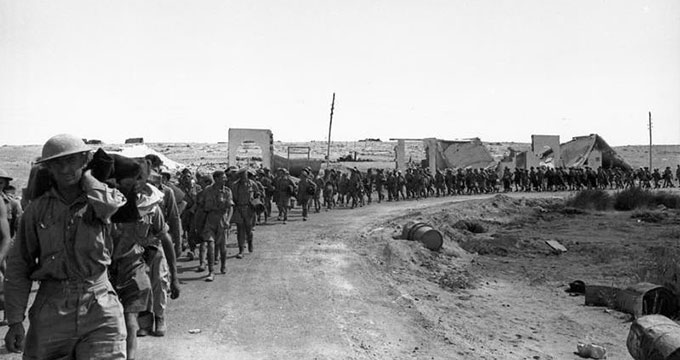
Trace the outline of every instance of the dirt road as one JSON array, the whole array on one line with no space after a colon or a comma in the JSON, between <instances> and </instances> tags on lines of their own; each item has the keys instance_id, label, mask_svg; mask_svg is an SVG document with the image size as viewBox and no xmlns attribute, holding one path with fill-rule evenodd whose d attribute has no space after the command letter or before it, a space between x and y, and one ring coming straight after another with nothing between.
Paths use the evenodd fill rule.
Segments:
<instances>
[{"instance_id":1,"label":"dirt road","mask_svg":"<svg viewBox=\"0 0 680 360\"><path fill-rule=\"evenodd\" d=\"M352 210L341 209L314 214L304 223L296 210L286 225L274 221L272 225L256 226L255 252L240 260L231 257L228 261L228 275L217 276L215 283L207 283L194 270L196 262L180 262L180 278L185 282L181 299L171 303L168 315L170 320L168 335L164 338L148 338L141 341L140 358L187 359L381 359L408 358L450 358L448 346L441 346L435 334L421 328L417 312L403 305L401 294L382 281L382 277L352 244L354 239L368 226L410 208L443 201L435 200L424 202L382 203ZM189 334L189 329L201 329L199 334ZM233 244L228 254L235 255ZM236 239L232 234L230 242Z\"/></svg>"}]
</instances>

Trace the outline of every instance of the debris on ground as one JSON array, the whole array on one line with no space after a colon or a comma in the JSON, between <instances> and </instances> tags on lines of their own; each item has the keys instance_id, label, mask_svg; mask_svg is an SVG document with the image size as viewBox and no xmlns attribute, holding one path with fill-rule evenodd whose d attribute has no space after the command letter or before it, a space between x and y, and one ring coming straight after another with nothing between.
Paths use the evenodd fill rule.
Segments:
<instances>
[{"instance_id":1,"label":"debris on ground","mask_svg":"<svg viewBox=\"0 0 680 360\"><path fill-rule=\"evenodd\" d=\"M545 243L554 251L552 252L556 254L560 254L566 252L567 252L567 248L557 241L555 240L546 240Z\"/></svg>"},{"instance_id":2,"label":"debris on ground","mask_svg":"<svg viewBox=\"0 0 680 360\"><path fill-rule=\"evenodd\" d=\"M667 316L674 316L677 312L677 307L676 298L672 291L665 287L650 283L642 282L627 287L623 289L615 287L595 285L589 285L585 286L585 305L596 306L606 306L627 313L631 314L636 317L653 314L659 314Z\"/></svg>"},{"instance_id":3,"label":"debris on ground","mask_svg":"<svg viewBox=\"0 0 680 360\"><path fill-rule=\"evenodd\" d=\"M606 349L602 346L596 344L588 343L589 344L581 343L577 343L577 354L583 358L602 359L606 358Z\"/></svg>"},{"instance_id":4,"label":"debris on ground","mask_svg":"<svg viewBox=\"0 0 680 360\"><path fill-rule=\"evenodd\" d=\"M627 341L627 347L630 354L635 360L647 360L662 359L666 360L677 359L680 354L680 326L672 320L662 315L649 315L641 317L632 323L630 329Z\"/></svg>"}]
</instances>

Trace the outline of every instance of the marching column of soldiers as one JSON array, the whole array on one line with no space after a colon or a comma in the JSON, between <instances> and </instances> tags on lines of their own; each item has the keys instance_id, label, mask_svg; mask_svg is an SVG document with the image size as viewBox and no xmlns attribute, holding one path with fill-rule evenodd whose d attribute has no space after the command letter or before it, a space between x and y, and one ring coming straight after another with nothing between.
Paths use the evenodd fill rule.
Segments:
<instances>
[{"instance_id":1,"label":"marching column of soldiers","mask_svg":"<svg viewBox=\"0 0 680 360\"><path fill-rule=\"evenodd\" d=\"M153 154L139 160L107 155L102 149L93 154L78 137L62 134L46 141L20 202L16 197L10 174L0 168L0 265L0 273L5 313L4 324L9 326L4 342L9 352L23 352L27 359L135 359L138 336L164 336L167 329L165 311L168 297L175 299L181 295L175 259L181 256L198 261L196 272L204 273L206 282L215 282L215 266L219 265L219 274L226 274L228 235L235 224L238 260L255 251L253 229L256 225L271 222L274 203L278 211L276 219L280 224L288 223L292 208L300 207L302 221L307 221L311 213L338 207L357 208L376 202L414 200L433 197L524 191L576 191L586 189L664 188L675 187L672 170L627 169L555 168L505 169L499 172L493 169L439 169L433 174L422 168L399 170L371 169L363 173L355 167L347 170L329 169L315 173L307 166L295 180L284 167L275 170L230 167L209 174L193 173L187 168L173 175L163 167L162 160ZM38 292L29 313L28 332L23 326L33 281L39 282ZM680 181L679 164L674 179Z\"/></svg>"}]
</instances>

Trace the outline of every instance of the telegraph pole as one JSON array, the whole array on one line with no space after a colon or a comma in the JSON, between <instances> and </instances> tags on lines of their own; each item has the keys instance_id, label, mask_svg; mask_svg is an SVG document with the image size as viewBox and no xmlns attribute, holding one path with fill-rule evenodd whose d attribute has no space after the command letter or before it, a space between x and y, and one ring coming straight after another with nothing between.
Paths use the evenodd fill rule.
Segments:
<instances>
[{"instance_id":1,"label":"telegraph pole","mask_svg":"<svg viewBox=\"0 0 680 360\"><path fill-rule=\"evenodd\" d=\"M649 121L648 125L649 131L649 171L651 172L653 171L652 154L652 119L651 110L649 113Z\"/></svg>"},{"instance_id":2,"label":"telegraph pole","mask_svg":"<svg viewBox=\"0 0 680 360\"><path fill-rule=\"evenodd\" d=\"M331 137L332 124L334 108L335 94L334 92L332 98L332 103L330 113L329 131L328 134L328 142L326 160L326 169L330 168L329 167L330 157Z\"/></svg>"}]
</instances>

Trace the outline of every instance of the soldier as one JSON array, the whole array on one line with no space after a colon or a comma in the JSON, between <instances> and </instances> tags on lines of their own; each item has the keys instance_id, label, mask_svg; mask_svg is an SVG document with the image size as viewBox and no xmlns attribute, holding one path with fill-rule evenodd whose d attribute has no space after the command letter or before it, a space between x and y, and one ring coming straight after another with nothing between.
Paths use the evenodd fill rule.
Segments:
<instances>
[{"instance_id":1,"label":"soldier","mask_svg":"<svg viewBox=\"0 0 680 360\"><path fill-rule=\"evenodd\" d=\"M278 220L283 222L284 225L288 218L288 211L290 204L290 199L295 193L295 185L291 179L288 170L280 167L279 171L279 175L275 181L276 201L278 209Z\"/></svg>"},{"instance_id":2,"label":"soldier","mask_svg":"<svg viewBox=\"0 0 680 360\"><path fill-rule=\"evenodd\" d=\"M406 200L406 194L404 193L406 185L406 180L404 176L401 171L397 171L396 193L395 200L399 201L400 196L402 200Z\"/></svg>"},{"instance_id":3,"label":"soldier","mask_svg":"<svg viewBox=\"0 0 680 360\"><path fill-rule=\"evenodd\" d=\"M5 260L5 259L9 250L13 235L10 224L13 217L9 208L9 203L5 201L0 201L0 310L5 310L4 297ZM0 169L0 198L2 195L5 184L12 180L4 170ZM3 325L7 325L7 321L3 320L0 324Z\"/></svg>"},{"instance_id":4,"label":"soldier","mask_svg":"<svg viewBox=\"0 0 680 360\"><path fill-rule=\"evenodd\" d=\"M196 174L196 179L198 183L198 187L201 189L196 196L195 213L192 220L192 226L195 230L195 241L199 251L198 256L199 264L196 270L197 272L201 272L205 271L205 267L207 248L208 244L204 241L202 232L206 221L207 214L204 208L204 195L206 194L205 190L213 184L212 176L204 175L197 171Z\"/></svg>"},{"instance_id":5,"label":"soldier","mask_svg":"<svg viewBox=\"0 0 680 360\"><path fill-rule=\"evenodd\" d=\"M234 203L234 215L231 221L237 225L237 237L239 252L235 257L239 259L243 258L244 249L247 241L249 254L253 252L253 235L252 231L255 224L256 213L252 204L253 200L261 196L256 183L252 179L256 175L254 170L246 168L242 168L238 173L239 177L237 181L232 183L232 187Z\"/></svg>"},{"instance_id":6,"label":"soldier","mask_svg":"<svg viewBox=\"0 0 680 360\"><path fill-rule=\"evenodd\" d=\"M9 183L14 179L9 176L7 172L0 168L0 198L1 202L4 202L7 212L7 218L9 225L11 237L14 237L19 223L20 218L23 213L22 207L20 202L11 192L13 188Z\"/></svg>"},{"instance_id":7,"label":"soldier","mask_svg":"<svg viewBox=\"0 0 680 360\"><path fill-rule=\"evenodd\" d=\"M176 187L167 186L162 184L162 179L161 175L163 162L157 155L151 154L145 156L146 160L150 161L151 165L150 169L153 173L148 177L158 189L162 191L164 195L163 200L162 209L164 213L165 219L170 229L169 233L171 236L175 249L175 254L181 254L181 235L182 231L181 227L181 223L179 215L178 198L184 199L184 195L180 189Z\"/></svg>"},{"instance_id":8,"label":"soldier","mask_svg":"<svg viewBox=\"0 0 680 360\"><path fill-rule=\"evenodd\" d=\"M375 178L375 189L377 193L378 199L378 203L381 203L384 199L383 188L385 185L387 180L385 176L384 171L383 169L377 169L377 172Z\"/></svg>"},{"instance_id":9,"label":"soldier","mask_svg":"<svg viewBox=\"0 0 680 360\"><path fill-rule=\"evenodd\" d=\"M445 183L447 190L447 195L450 196L455 194L455 176L452 169L451 168L447 168L445 174Z\"/></svg>"},{"instance_id":10,"label":"soldier","mask_svg":"<svg viewBox=\"0 0 680 360\"><path fill-rule=\"evenodd\" d=\"M386 178L387 200L388 201L390 201L395 200L396 202L397 182L396 171L387 171Z\"/></svg>"},{"instance_id":11,"label":"soldier","mask_svg":"<svg viewBox=\"0 0 680 360\"><path fill-rule=\"evenodd\" d=\"M476 177L471 168L467 168L466 170L465 177L465 183L467 191L467 194L478 194L478 190L477 186ZM478 169L474 169L475 171Z\"/></svg>"},{"instance_id":12,"label":"soldier","mask_svg":"<svg viewBox=\"0 0 680 360\"><path fill-rule=\"evenodd\" d=\"M262 199L265 210L264 213L264 223L266 223L268 218L271 214L272 208L272 199L275 191L273 178L271 176L269 169L265 167L259 174L259 180L263 187L264 191Z\"/></svg>"},{"instance_id":13,"label":"soldier","mask_svg":"<svg viewBox=\"0 0 680 360\"><path fill-rule=\"evenodd\" d=\"M179 178L179 188L186 194L184 199L186 203L185 210L180 213L181 226L188 246L188 250L187 255L190 261L197 257L195 252L197 243L196 239L197 235L196 229L193 225L193 219L196 212L196 198L201 189L193 180L190 170L185 168L183 169Z\"/></svg>"},{"instance_id":14,"label":"soldier","mask_svg":"<svg viewBox=\"0 0 680 360\"><path fill-rule=\"evenodd\" d=\"M334 172L328 175L330 176L325 176L323 188L324 206L326 207L326 211L332 209L335 204L334 196L336 191L335 183L332 175Z\"/></svg>"},{"instance_id":15,"label":"soldier","mask_svg":"<svg viewBox=\"0 0 680 360\"><path fill-rule=\"evenodd\" d=\"M300 176L300 180L298 183L297 191L297 195L298 203L301 204L303 221L306 221L308 217L309 206L310 200L316 192L316 185L313 181L308 178L309 174L307 170L303 170Z\"/></svg>"},{"instance_id":16,"label":"soldier","mask_svg":"<svg viewBox=\"0 0 680 360\"><path fill-rule=\"evenodd\" d=\"M113 250L106 234L111 216L126 202L120 191L108 187L94 178L85 168L90 158L89 149L79 137L64 134L51 137L43 147L40 163L45 166L53 183L47 191L35 198L22 217L15 242L7 262L7 278L5 282L6 308L9 329L5 337L6 349L11 352L19 352L25 349L24 358L29 359L75 358L80 359L126 359L126 333L122 307L107 274ZM33 281L39 281L39 289L32 306L27 336L22 323Z\"/></svg>"},{"instance_id":17,"label":"soldier","mask_svg":"<svg viewBox=\"0 0 680 360\"><path fill-rule=\"evenodd\" d=\"M127 194L136 194L130 198L137 198L136 204L140 218L133 222L115 223L111 232L114 247L111 275L123 306L127 333L127 347L128 359L134 359L136 353L137 343L136 337L152 333L157 336L164 336L166 329L164 314L165 303L161 304L152 297L154 291L160 292L160 289L153 289L151 277L155 274L167 274L169 278L163 280L169 283L171 298L176 299L179 295L179 283L177 276L174 251L172 241L168 233L169 228L165 222L161 207L163 196L162 192L147 182L149 174L149 165L145 160L141 160L136 167L132 167L125 173L117 173L116 178L120 188ZM149 270L150 259L156 257L155 253L162 253L162 264L164 270L155 269ZM148 324L140 328L139 313L149 312L151 318L146 320ZM151 327L155 324L155 330Z\"/></svg>"},{"instance_id":18,"label":"soldier","mask_svg":"<svg viewBox=\"0 0 680 360\"><path fill-rule=\"evenodd\" d=\"M321 203L320 198L321 198L325 183L321 171L318 172L314 179L315 186L316 184L315 191L316 189L313 199L316 214L317 213L319 213L321 209Z\"/></svg>"},{"instance_id":19,"label":"soldier","mask_svg":"<svg viewBox=\"0 0 680 360\"><path fill-rule=\"evenodd\" d=\"M510 192L511 190L512 175L509 169L510 168L505 167L503 172L502 179L504 192Z\"/></svg>"},{"instance_id":20,"label":"soldier","mask_svg":"<svg viewBox=\"0 0 680 360\"><path fill-rule=\"evenodd\" d=\"M215 250L219 251L221 264L220 271L222 274L226 274L226 243L232 215L234 202L231 189L227 185L227 177L224 171L218 170L212 173L213 184L205 188L198 199L199 204L198 208L203 214L204 220L200 228L201 237L204 243L201 248L201 251L198 272L206 271L203 265L203 253L207 247L207 262L208 274L205 280L209 282L214 281L214 268L216 255Z\"/></svg>"},{"instance_id":21,"label":"soldier","mask_svg":"<svg viewBox=\"0 0 680 360\"><path fill-rule=\"evenodd\" d=\"M151 334L158 336L164 336L166 331L165 312L170 285L170 274L168 266L170 262L174 263L176 259L168 259L171 255L156 241L148 245L145 255L145 259L147 263L152 289L152 306L146 311L139 314L139 327L138 336L144 336ZM150 185L162 192L161 200L158 205L162 211L164 223L168 225L170 237L174 245L172 257L181 252L181 229L179 213L174 191L169 187L162 184L161 176L151 169L146 177ZM163 236L161 233L159 239Z\"/></svg>"},{"instance_id":22,"label":"soldier","mask_svg":"<svg viewBox=\"0 0 680 360\"><path fill-rule=\"evenodd\" d=\"M545 168L546 167L542 166L538 168L537 169L536 173L537 183L537 187L536 191L540 192L545 191Z\"/></svg>"},{"instance_id":23,"label":"soldier","mask_svg":"<svg viewBox=\"0 0 680 360\"><path fill-rule=\"evenodd\" d=\"M358 169L351 169L350 177L348 181L348 195L351 199L351 208L355 208L358 206L363 206L362 201L363 203L363 196L361 193L362 184L362 180Z\"/></svg>"},{"instance_id":24,"label":"soldier","mask_svg":"<svg viewBox=\"0 0 680 360\"><path fill-rule=\"evenodd\" d=\"M437 169L435 175L434 180L434 184L436 191L436 196L438 197L447 195L446 186L446 179L444 175L441 170Z\"/></svg>"},{"instance_id":25,"label":"soldier","mask_svg":"<svg viewBox=\"0 0 680 360\"><path fill-rule=\"evenodd\" d=\"M337 192L338 194L337 199L337 203L345 207L349 200L347 197L349 190L349 179L346 173L342 172L338 180L337 185Z\"/></svg>"},{"instance_id":26,"label":"soldier","mask_svg":"<svg viewBox=\"0 0 680 360\"><path fill-rule=\"evenodd\" d=\"M368 169L366 176L362 178L362 191L366 196L367 200L367 204L371 204L372 202L372 196L374 180L374 175L372 169ZM362 204L363 202L363 197L362 199Z\"/></svg>"},{"instance_id":27,"label":"soldier","mask_svg":"<svg viewBox=\"0 0 680 360\"><path fill-rule=\"evenodd\" d=\"M660 181L662 177L660 173L658 168L655 168L652 173L651 177L653 181L654 189L658 189L660 186Z\"/></svg>"}]
</instances>

